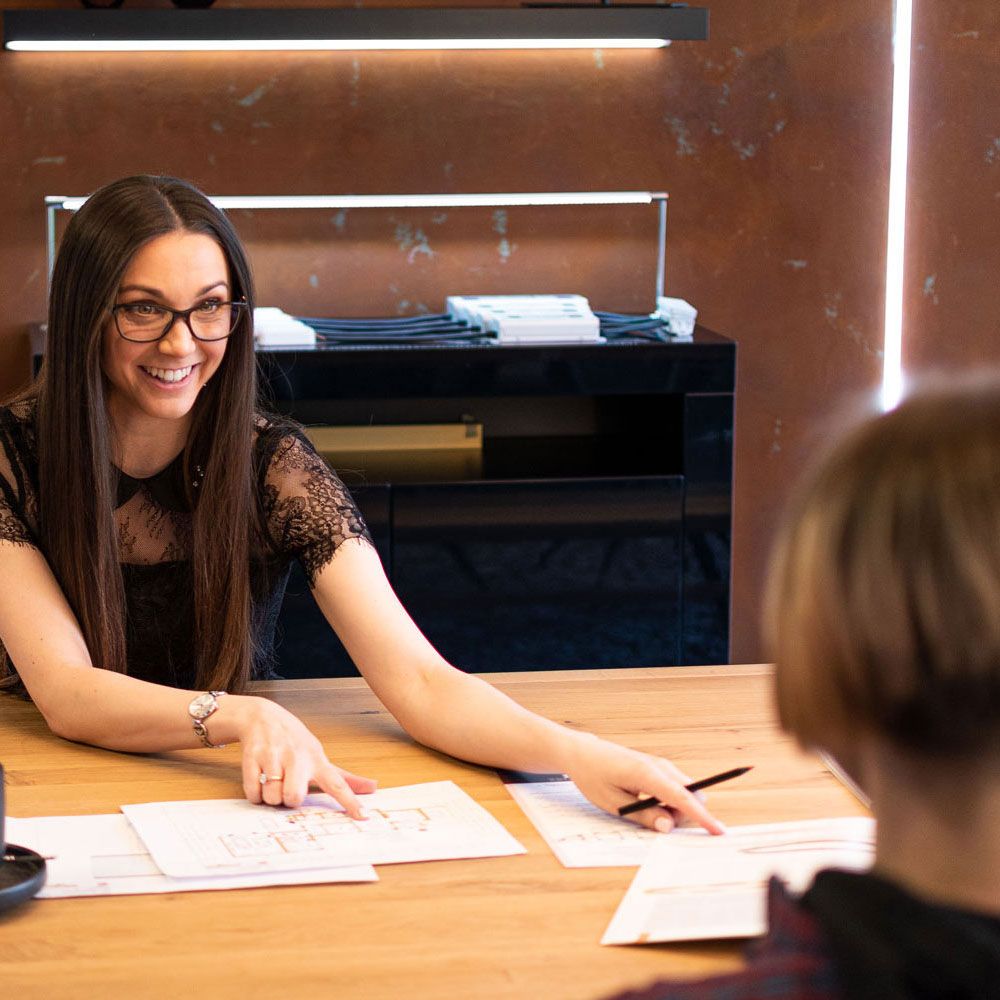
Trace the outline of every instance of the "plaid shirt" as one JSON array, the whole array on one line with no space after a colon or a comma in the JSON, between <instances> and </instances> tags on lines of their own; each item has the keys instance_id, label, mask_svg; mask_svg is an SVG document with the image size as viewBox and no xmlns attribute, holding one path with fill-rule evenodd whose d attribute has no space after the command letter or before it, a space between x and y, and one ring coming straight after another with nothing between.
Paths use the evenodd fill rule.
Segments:
<instances>
[{"instance_id":1,"label":"plaid shirt","mask_svg":"<svg viewBox=\"0 0 1000 1000\"><path fill-rule=\"evenodd\" d=\"M688 983L659 981L644 989L619 995L615 1000L769 1000L774 997L789 1000L836 1000L842 996L838 986L832 959L826 948L822 932L816 919L789 894L778 878L772 878L768 889L768 915L769 929L766 935L752 944L746 953L747 967L743 971Z\"/></svg>"}]
</instances>

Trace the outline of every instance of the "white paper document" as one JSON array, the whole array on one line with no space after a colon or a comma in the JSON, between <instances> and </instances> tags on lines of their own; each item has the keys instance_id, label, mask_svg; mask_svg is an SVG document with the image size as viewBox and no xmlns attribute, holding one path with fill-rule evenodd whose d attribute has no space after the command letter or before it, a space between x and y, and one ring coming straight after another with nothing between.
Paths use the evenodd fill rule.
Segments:
<instances>
[{"instance_id":1,"label":"white paper document","mask_svg":"<svg viewBox=\"0 0 1000 1000\"><path fill-rule=\"evenodd\" d=\"M357 821L349 818L330 795L310 795L299 808L265 807L238 800L206 800L125 805L121 807L162 872L184 878L229 874L320 868L348 864L381 864L522 854L526 850L484 809L450 780L384 789L360 797L370 819Z\"/></svg>"},{"instance_id":2,"label":"white paper document","mask_svg":"<svg viewBox=\"0 0 1000 1000\"><path fill-rule=\"evenodd\" d=\"M19 819L8 816L6 837L9 841L31 848L46 858L47 880L37 898L162 893L203 890L215 890L312 883L377 881L377 875L370 865L349 866L302 871L261 871L256 873L182 879L172 878L161 872L123 814L57 816Z\"/></svg>"},{"instance_id":3,"label":"white paper document","mask_svg":"<svg viewBox=\"0 0 1000 1000\"><path fill-rule=\"evenodd\" d=\"M564 867L599 867L638 866L643 862L653 843L664 835L608 814L588 801L572 780L505 783L507 790L530 820Z\"/></svg>"},{"instance_id":4,"label":"white paper document","mask_svg":"<svg viewBox=\"0 0 1000 1000\"><path fill-rule=\"evenodd\" d=\"M771 874L781 877L795 893L803 891L820 869L866 870L874 860L874 820L863 817L839 818L731 827L725 836L712 836L699 829L680 830L657 839L626 893L602 939L602 944L625 944L757 936L766 932L766 885Z\"/></svg>"}]
</instances>

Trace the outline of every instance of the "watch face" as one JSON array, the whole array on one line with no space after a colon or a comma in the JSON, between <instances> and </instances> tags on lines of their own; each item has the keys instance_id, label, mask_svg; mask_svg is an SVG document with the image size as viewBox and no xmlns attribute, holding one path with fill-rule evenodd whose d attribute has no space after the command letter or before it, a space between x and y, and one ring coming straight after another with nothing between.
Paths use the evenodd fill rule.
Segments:
<instances>
[{"instance_id":1,"label":"watch face","mask_svg":"<svg viewBox=\"0 0 1000 1000\"><path fill-rule=\"evenodd\" d=\"M215 697L209 693L205 693L198 696L191 701L189 705L189 713L193 718L200 719L205 719L214 712L217 707L217 703Z\"/></svg>"}]
</instances>

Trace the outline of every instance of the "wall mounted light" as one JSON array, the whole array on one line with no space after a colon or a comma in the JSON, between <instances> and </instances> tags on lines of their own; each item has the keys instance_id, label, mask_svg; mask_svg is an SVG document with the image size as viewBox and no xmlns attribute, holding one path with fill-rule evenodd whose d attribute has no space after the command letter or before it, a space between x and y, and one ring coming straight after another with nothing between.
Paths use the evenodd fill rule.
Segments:
<instances>
[{"instance_id":1,"label":"wall mounted light","mask_svg":"<svg viewBox=\"0 0 1000 1000\"><path fill-rule=\"evenodd\" d=\"M26 52L204 51L284 51L452 49L660 48L675 40L705 40L708 36L708 9L655 4L627 5L565 5L498 8L392 8L173 10L4 11L3 18L3 45L8 50Z\"/></svg>"},{"instance_id":2,"label":"wall mounted light","mask_svg":"<svg viewBox=\"0 0 1000 1000\"><path fill-rule=\"evenodd\" d=\"M666 231L668 194L662 191L632 191L540 192L342 195L257 195L209 196L209 200L220 209L338 209L494 207L536 206L656 205L658 210L658 253L655 298L664 296ZM56 252L56 212L77 212L86 201L87 197L75 196L47 195L44 199L46 214L48 273L51 278Z\"/></svg>"},{"instance_id":3,"label":"wall mounted light","mask_svg":"<svg viewBox=\"0 0 1000 1000\"><path fill-rule=\"evenodd\" d=\"M886 255L885 300L881 403L884 410L893 409L900 401L905 389L902 356L903 336L904 258L907 190L907 175L913 7L913 0L894 0L892 113Z\"/></svg>"}]
</instances>

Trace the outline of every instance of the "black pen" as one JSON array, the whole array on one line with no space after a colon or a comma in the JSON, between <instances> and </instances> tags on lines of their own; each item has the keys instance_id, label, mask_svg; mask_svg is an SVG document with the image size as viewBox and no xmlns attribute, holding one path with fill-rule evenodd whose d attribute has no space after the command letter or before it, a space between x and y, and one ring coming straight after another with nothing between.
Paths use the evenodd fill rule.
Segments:
<instances>
[{"instance_id":1,"label":"black pen","mask_svg":"<svg viewBox=\"0 0 1000 1000\"><path fill-rule=\"evenodd\" d=\"M684 786L687 791L694 792L742 775L751 770L753 766L744 766L704 778ZM652 806L662 806L666 808L671 808L661 803L657 797L650 797L637 800L618 809L619 816L625 816Z\"/></svg>"}]
</instances>

